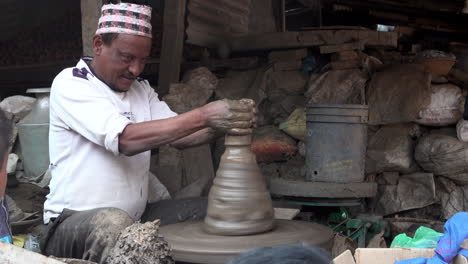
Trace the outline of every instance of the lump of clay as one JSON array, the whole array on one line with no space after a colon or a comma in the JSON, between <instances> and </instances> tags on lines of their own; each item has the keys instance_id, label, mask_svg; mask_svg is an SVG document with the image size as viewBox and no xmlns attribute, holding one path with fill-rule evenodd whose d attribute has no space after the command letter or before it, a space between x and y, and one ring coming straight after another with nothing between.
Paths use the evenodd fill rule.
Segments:
<instances>
[{"instance_id":1,"label":"lump of clay","mask_svg":"<svg viewBox=\"0 0 468 264\"><path fill-rule=\"evenodd\" d=\"M122 231L118 239L107 260L107 263L112 264L171 264L175 263L171 255L171 250L167 242L158 231L160 222L159 220L155 220L155 221L142 224L143 223L136 223L128 227Z\"/></svg>"}]
</instances>

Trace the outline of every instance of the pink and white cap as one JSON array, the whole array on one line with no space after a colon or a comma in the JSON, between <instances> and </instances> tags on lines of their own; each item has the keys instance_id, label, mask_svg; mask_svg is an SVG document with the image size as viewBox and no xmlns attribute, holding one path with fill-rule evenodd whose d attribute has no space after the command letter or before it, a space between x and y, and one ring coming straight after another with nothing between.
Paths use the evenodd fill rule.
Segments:
<instances>
[{"instance_id":1,"label":"pink and white cap","mask_svg":"<svg viewBox=\"0 0 468 264\"><path fill-rule=\"evenodd\" d=\"M151 12L152 10L150 6L140 5L128 3L121 3L119 4L108 4L103 6L101 12L101 16L98 23L98 28L95 34L116 33L121 33L142 36L152 38Z\"/></svg>"}]
</instances>

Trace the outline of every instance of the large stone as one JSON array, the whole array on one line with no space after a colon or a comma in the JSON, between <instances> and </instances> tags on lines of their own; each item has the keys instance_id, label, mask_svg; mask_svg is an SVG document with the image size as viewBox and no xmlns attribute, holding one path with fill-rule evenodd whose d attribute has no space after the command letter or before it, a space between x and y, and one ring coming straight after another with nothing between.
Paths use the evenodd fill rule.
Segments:
<instances>
[{"instance_id":1,"label":"large stone","mask_svg":"<svg viewBox=\"0 0 468 264\"><path fill-rule=\"evenodd\" d=\"M414 134L418 134L419 126L411 124L400 124L402 125L389 126L385 126L378 130L369 140L366 155L366 173L398 172L403 173L410 173L416 171L417 167L413 157L416 142L413 138Z\"/></svg>"},{"instance_id":2,"label":"large stone","mask_svg":"<svg viewBox=\"0 0 468 264\"><path fill-rule=\"evenodd\" d=\"M216 90L216 96L223 99L225 98L230 99L239 99L246 98L249 94L249 92L255 87L251 87L257 77L259 70L237 71L231 71L226 72L225 76L219 80L219 84Z\"/></svg>"},{"instance_id":3,"label":"large stone","mask_svg":"<svg viewBox=\"0 0 468 264\"><path fill-rule=\"evenodd\" d=\"M380 184L397 185L398 183L399 177L399 173L397 172L383 172L382 174L378 175L377 180L378 183Z\"/></svg>"},{"instance_id":4,"label":"large stone","mask_svg":"<svg viewBox=\"0 0 468 264\"><path fill-rule=\"evenodd\" d=\"M174 195L176 199L198 197L208 193L210 187L215 175L210 146L206 144L200 146L189 148L182 151L183 165L183 182L184 188L179 191Z\"/></svg>"},{"instance_id":5,"label":"large stone","mask_svg":"<svg viewBox=\"0 0 468 264\"><path fill-rule=\"evenodd\" d=\"M319 74L312 74L308 82L305 95L308 99L308 104L362 104L362 94L365 88L368 77L364 73L357 69L352 69L350 70L334 70Z\"/></svg>"},{"instance_id":6,"label":"large stone","mask_svg":"<svg viewBox=\"0 0 468 264\"><path fill-rule=\"evenodd\" d=\"M172 110L180 114L190 111L204 104L208 99L211 95L212 91L202 90L204 89L199 90L189 85L182 83L170 84L170 93L162 98L169 106ZM200 104L201 101L205 102L202 104Z\"/></svg>"},{"instance_id":7,"label":"large stone","mask_svg":"<svg viewBox=\"0 0 468 264\"><path fill-rule=\"evenodd\" d=\"M305 74L299 71L275 71L271 77L272 85L282 90L289 95L300 95L304 93L307 80Z\"/></svg>"},{"instance_id":8,"label":"large stone","mask_svg":"<svg viewBox=\"0 0 468 264\"><path fill-rule=\"evenodd\" d=\"M425 136L420 139L415 149L415 158L418 163L424 170L432 172L436 175L447 177L459 184L463 185L468 183L468 172L466 164L466 158L468 154L468 143L459 141L456 136L447 134L441 130L436 133L432 130L431 134ZM450 129L453 133L454 129Z\"/></svg>"},{"instance_id":9,"label":"large stone","mask_svg":"<svg viewBox=\"0 0 468 264\"><path fill-rule=\"evenodd\" d=\"M412 209L421 208L437 202L434 178L432 173L416 173L414 174L406 175L402 175L399 179L398 185L380 185L379 188L377 200L376 213L384 215L388 215Z\"/></svg>"},{"instance_id":10,"label":"large stone","mask_svg":"<svg viewBox=\"0 0 468 264\"><path fill-rule=\"evenodd\" d=\"M151 167L150 170L168 190L171 195L173 195L182 188L183 168L183 164L182 155L181 151L169 146L163 146L159 148L159 154L152 157Z\"/></svg>"},{"instance_id":11,"label":"large stone","mask_svg":"<svg viewBox=\"0 0 468 264\"><path fill-rule=\"evenodd\" d=\"M441 210L442 218L446 220L450 218L455 214L459 212L464 211L464 203L465 201L464 190L449 179L443 177L439 177L437 181L437 194L440 200L441 206Z\"/></svg>"},{"instance_id":12,"label":"large stone","mask_svg":"<svg viewBox=\"0 0 468 264\"><path fill-rule=\"evenodd\" d=\"M171 196L168 190L159 180L154 174L150 172L149 174L148 189L148 203L154 203L163 200L171 199Z\"/></svg>"},{"instance_id":13,"label":"large stone","mask_svg":"<svg viewBox=\"0 0 468 264\"><path fill-rule=\"evenodd\" d=\"M171 178L173 172L169 171L160 172L159 178L164 185L166 185L170 192L179 198L201 196L204 191L208 188L214 176L214 172L211 151L208 145L183 150L177 158L166 166L162 164L162 168L173 168L175 172L180 172L180 178ZM183 83L176 84L172 84L170 88L169 94L163 98L173 110L178 113L184 113L202 106L206 104L212 96L218 85L218 78L205 67L201 67L196 69L189 71L183 76ZM160 160L168 158L162 157L160 152ZM174 163L178 165L174 169ZM176 152L172 151L173 155Z\"/></svg>"},{"instance_id":14,"label":"large stone","mask_svg":"<svg viewBox=\"0 0 468 264\"><path fill-rule=\"evenodd\" d=\"M213 94L218 84L217 78L205 67L201 67L186 73L183 79L183 83L172 84L170 87L169 94L162 99L171 107L169 108L178 113L184 113L206 104Z\"/></svg>"},{"instance_id":15,"label":"large stone","mask_svg":"<svg viewBox=\"0 0 468 264\"><path fill-rule=\"evenodd\" d=\"M301 95L302 96L288 96L284 98L280 104L282 108L286 111L286 113L290 114L296 109L299 107L304 107L306 104L307 99L306 97Z\"/></svg>"},{"instance_id":16,"label":"large stone","mask_svg":"<svg viewBox=\"0 0 468 264\"><path fill-rule=\"evenodd\" d=\"M0 102L0 109L1 109L14 115L14 119L15 123L16 123L22 119L31 111L33 106L36 101L36 99L31 97L16 95L17 96L12 96L4 99L4 100Z\"/></svg>"},{"instance_id":17,"label":"large stone","mask_svg":"<svg viewBox=\"0 0 468 264\"><path fill-rule=\"evenodd\" d=\"M216 90L216 97L221 98L234 99L249 98L255 101L259 106L266 97L267 95L266 89L270 82L270 77L273 71L270 67L265 66L254 70L246 71L228 71L220 81L217 89Z\"/></svg>"},{"instance_id":18,"label":"large stone","mask_svg":"<svg viewBox=\"0 0 468 264\"><path fill-rule=\"evenodd\" d=\"M208 68L204 67L200 67L193 70L187 72L184 76L182 82L187 84L188 85L199 88L204 88L209 91L213 91L217 88L218 84L218 80L217 78Z\"/></svg>"}]
</instances>

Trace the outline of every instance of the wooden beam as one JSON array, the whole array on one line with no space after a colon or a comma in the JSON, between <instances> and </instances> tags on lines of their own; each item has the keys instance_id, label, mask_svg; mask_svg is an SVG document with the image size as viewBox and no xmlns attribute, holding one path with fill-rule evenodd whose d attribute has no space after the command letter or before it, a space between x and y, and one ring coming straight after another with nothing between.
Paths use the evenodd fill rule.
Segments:
<instances>
[{"instance_id":1,"label":"wooden beam","mask_svg":"<svg viewBox=\"0 0 468 264\"><path fill-rule=\"evenodd\" d=\"M414 9L434 11L438 12L457 13L463 9L464 5L463 1L446 1L434 0L412 1L386 0L333 0L333 3L349 4L355 6L361 6L365 5L373 7L386 8L394 8L399 9L405 11L409 9Z\"/></svg>"},{"instance_id":2,"label":"wooden beam","mask_svg":"<svg viewBox=\"0 0 468 264\"><path fill-rule=\"evenodd\" d=\"M245 70L254 69L258 67L260 63L259 57L243 57L241 58L219 59L212 59L204 60L197 62L184 62L181 67L183 71L192 69L200 67L207 67L211 71L216 71L220 69L240 70Z\"/></svg>"},{"instance_id":3,"label":"wooden beam","mask_svg":"<svg viewBox=\"0 0 468 264\"><path fill-rule=\"evenodd\" d=\"M374 46L397 47L398 43L398 33L392 32L380 32L368 30L315 30L311 31L291 32L266 33L233 38L232 38L230 43L232 51L262 50L296 48L329 45L337 45L352 42L363 42L367 46Z\"/></svg>"},{"instance_id":4,"label":"wooden beam","mask_svg":"<svg viewBox=\"0 0 468 264\"><path fill-rule=\"evenodd\" d=\"M320 52L321 54L325 54L336 53L344 51L361 50L365 49L364 48L364 44L361 42L352 42L354 43L350 43L334 45L321 46L320 48Z\"/></svg>"},{"instance_id":5,"label":"wooden beam","mask_svg":"<svg viewBox=\"0 0 468 264\"><path fill-rule=\"evenodd\" d=\"M171 83L179 82L180 76L180 67L182 60L184 41L185 20L186 0L166 0L165 2L163 23L164 23L161 57L159 72L158 92L161 96L167 94Z\"/></svg>"},{"instance_id":6,"label":"wooden beam","mask_svg":"<svg viewBox=\"0 0 468 264\"><path fill-rule=\"evenodd\" d=\"M85 56L93 56L92 39L96 31L101 11L102 0L81 0L81 18L82 32L83 54Z\"/></svg>"},{"instance_id":7,"label":"wooden beam","mask_svg":"<svg viewBox=\"0 0 468 264\"><path fill-rule=\"evenodd\" d=\"M286 6L285 0L280 0L280 5L281 9L280 13L281 21L281 32L286 32L286 15L285 4Z\"/></svg>"}]
</instances>

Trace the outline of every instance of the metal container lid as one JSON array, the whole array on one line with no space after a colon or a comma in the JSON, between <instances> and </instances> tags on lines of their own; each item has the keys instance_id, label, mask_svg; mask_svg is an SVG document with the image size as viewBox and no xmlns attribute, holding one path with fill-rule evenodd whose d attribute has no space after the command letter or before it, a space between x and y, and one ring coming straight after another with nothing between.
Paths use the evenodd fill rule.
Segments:
<instances>
[{"instance_id":1,"label":"metal container lid","mask_svg":"<svg viewBox=\"0 0 468 264\"><path fill-rule=\"evenodd\" d=\"M26 91L26 93L50 93L51 89L52 88L48 88L44 87L45 88L31 88Z\"/></svg>"}]
</instances>

